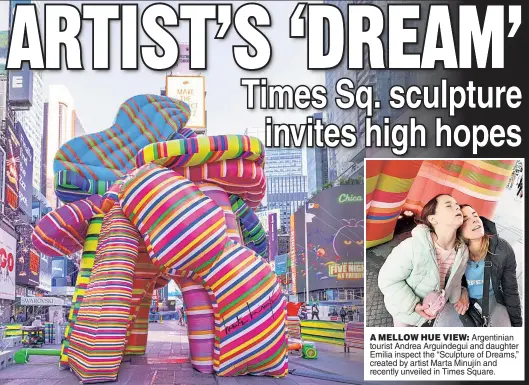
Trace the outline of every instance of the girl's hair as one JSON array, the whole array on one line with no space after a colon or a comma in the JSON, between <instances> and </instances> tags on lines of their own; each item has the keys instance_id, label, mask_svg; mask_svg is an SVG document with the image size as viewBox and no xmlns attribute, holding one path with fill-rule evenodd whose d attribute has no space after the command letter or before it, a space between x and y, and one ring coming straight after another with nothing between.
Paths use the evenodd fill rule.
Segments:
<instances>
[{"instance_id":1,"label":"girl's hair","mask_svg":"<svg viewBox=\"0 0 529 385\"><path fill-rule=\"evenodd\" d=\"M425 225L429 228L430 232L435 233L435 229L428 219L429 215L435 215L437 209L438 203L438 198L442 196L452 196L449 194L443 193L437 195L428 201L424 206L418 218L416 218L416 223ZM456 232L456 241L455 248L456 250L465 242L461 236L459 227Z\"/></svg>"},{"instance_id":2,"label":"girl's hair","mask_svg":"<svg viewBox=\"0 0 529 385\"><path fill-rule=\"evenodd\" d=\"M491 254L492 254L489 250L490 238L493 236L486 234L485 233L481 240L481 243L479 251L479 260L483 259L486 255L487 252ZM462 209L466 207L471 207L472 209L472 206L468 204L463 204L459 206L462 208L460 209ZM465 243L468 243L468 240L462 238Z\"/></svg>"}]
</instances>

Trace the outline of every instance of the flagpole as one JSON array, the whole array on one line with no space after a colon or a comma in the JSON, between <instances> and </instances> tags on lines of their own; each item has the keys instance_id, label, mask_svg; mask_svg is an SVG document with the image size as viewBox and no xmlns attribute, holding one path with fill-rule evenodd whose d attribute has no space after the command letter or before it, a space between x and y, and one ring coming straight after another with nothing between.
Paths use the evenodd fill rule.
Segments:
<instances>
[{"instance_id":1,"label":"flagpole","mask_svg":"<svg viewBox=\"0 0 529 385\"><path fill-rule=\"evenodd\" d=\"M308 305L309 301L309 282L308 261L308 257L307 226L307 208L308 202L305 202L305 213L304 217L305 225L305 274L306 286L305 293L306 301L305 301Z\"/></svg>"}]
</instances>

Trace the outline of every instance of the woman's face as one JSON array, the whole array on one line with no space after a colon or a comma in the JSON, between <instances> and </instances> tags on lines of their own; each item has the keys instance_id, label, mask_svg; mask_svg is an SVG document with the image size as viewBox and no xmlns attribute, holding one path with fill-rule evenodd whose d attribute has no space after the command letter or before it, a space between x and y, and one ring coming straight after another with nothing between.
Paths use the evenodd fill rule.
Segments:
<instances>
[{"instance_id":1,"label":"woman's face","mask_svg":"<svg viewBox=\"0 0 529 385\"><path fill-rule=\"evenodd\" d=\"M458 228L463 224L463 218L460 207L454 198L449 195L442 195L437 198L437 206L435 214L430 216L429 220L432 225L436 227L439 226L446 226Z\"/></svg>"},{"instance_id":2,"label":"woman's face","mask_svg":"<svg viewBox=\"0 0 529 385\"><path fill-rule=\"evenodd\" d=\"M463 224L461 228L461 234L464 239L471 240L482 238L484 235L484 231L483 224L479 216L473 208L469 206L465 206L462 210L463 216Z\"/></svg>"}]
</instances>

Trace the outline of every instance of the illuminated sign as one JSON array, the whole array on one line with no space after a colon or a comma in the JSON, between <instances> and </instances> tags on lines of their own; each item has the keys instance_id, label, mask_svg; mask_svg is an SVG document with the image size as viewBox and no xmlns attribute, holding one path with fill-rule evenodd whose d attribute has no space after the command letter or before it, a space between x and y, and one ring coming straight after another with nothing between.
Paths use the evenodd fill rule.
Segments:
<instances>
[{"instance_id":1,"label":"illuminated sign","mask_svg":"<svg viewBox=\"0 0 529 385\"><path fill-rule=\"evenodd\" d=\"M166 96L180 100L184 102L189 106L191 113L188 121L186 125L187 128L206 128L205 89L205 78L202 76L166 76Z\"/></svg>"},{"instance_id":2,"label":"illuminated sign","mask_svg":"<svg viewBox=\"0 0 529 385\"><path fill-rule=\"evenodd\" d=\"M339 196L338 201L340 204L345 203L362 203L364 199L363 196L359 195L357 195L344 193Z\"/></svg>"},{"instance_id":3,"label":"illuminated sign","mask_svg":"<svg viewBox=\"0 0 529 385\"><path fill-rule=\"evenodd\" d=\"M345 263L332 263L328 265L328 272L329 276L337 279L338 280L348 280L363 279L364 267L364 262L347 262Z\"/></svg>"}]
</instances>

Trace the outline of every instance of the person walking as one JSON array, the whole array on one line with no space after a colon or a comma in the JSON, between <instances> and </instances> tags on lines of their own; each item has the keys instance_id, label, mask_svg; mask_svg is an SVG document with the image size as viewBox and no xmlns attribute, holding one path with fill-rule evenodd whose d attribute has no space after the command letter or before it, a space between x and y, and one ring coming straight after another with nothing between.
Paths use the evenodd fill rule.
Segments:
<instances>
[{"instance_id":1,"label":"person walking","mask_svg":"<svg viewBox=\"0 0 529 385\"><path fill-rule=\"evenodd\" d=\"M313 320L315 316L318 320L320 320L319 315L319 309L315 301L312 305L312 320Z\"/></svg>"},{"instance_id":2,"label":"person walking","mask_svg":"<svg viewBox=\"0 0 529 385\"><path fill-rule=\"evenodd\" d=\"M346 322L346 317L347 313L344 307L342 306L340 310L340 316L343 324L344 323Z\"/></svg>"}]
</instances>

